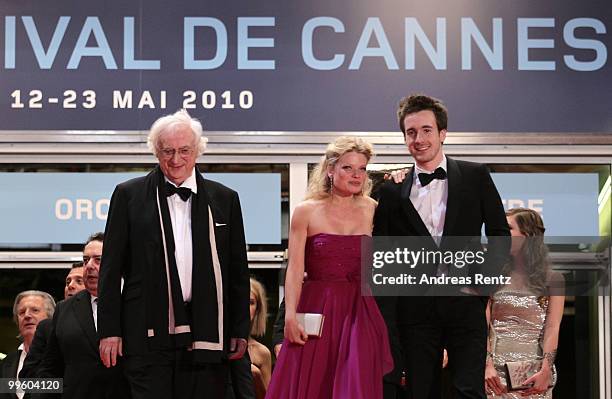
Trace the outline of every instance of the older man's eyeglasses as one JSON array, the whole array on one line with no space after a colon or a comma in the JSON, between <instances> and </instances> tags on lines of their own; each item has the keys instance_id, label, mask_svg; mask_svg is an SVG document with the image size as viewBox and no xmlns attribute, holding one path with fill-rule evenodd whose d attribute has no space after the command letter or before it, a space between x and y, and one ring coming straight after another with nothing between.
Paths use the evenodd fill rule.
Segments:
<instances>
[{"instance_id":1,"label":"older man's eyeglasses","mask_svg":"<svg viewBox=\"0 0 612 399\"><path fill-rule=\"evenodd\" d=\"M160 149L160 155L165 159L170 159L174 157L176 153L182 158L186 158L192 155L194 151L194 148L190 146L186 146L178 149L166 148L164 148Z\"/></svg>"},{"instance_id":2,"label":"older man's eyeglasses","mask_svg":"<svg viewBox=\"0 0 612 399\"><path fill-rule=\"evenodd\" d=\"M101 255L95 255L93 256L83 256L83 264L86 265L88 264L90 260L94 262L92 263L99 265L101 262Z\"/></svg>"}]
</instances>

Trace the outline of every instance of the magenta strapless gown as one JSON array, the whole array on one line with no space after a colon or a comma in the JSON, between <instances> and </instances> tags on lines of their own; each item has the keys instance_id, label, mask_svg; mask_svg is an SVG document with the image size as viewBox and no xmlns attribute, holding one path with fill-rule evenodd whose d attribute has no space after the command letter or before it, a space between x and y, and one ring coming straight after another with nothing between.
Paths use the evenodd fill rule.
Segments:
<instances>
[{"instance_id":1,"label":"magenta strapless gown","mask_svg":"<svg viewBox=\"0 0 612 399\"><path fill-rule=\"evenodd\" d=\"M297 312L322 313L325 317L321 338L310 337L304 346L284 343L274 370L266 399L286 398L295 399L381 399L383 392L383 375L391 371L393 367L386 326L374 298L361 293L360 268L361 239L368 236L325 234L321 233L307 238L305 252L305 268L308 278L304 281Z\"/></svg>"}]
</instances>

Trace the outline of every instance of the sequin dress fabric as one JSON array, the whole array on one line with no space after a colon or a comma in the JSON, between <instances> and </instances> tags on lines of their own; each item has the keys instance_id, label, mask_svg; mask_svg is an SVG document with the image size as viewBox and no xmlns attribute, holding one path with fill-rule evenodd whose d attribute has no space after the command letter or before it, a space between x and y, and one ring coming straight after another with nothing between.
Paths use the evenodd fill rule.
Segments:
<instances>
[{"instance_id":1,"label":"sequin dress fabric","mask_svg":"<svg viewBox=\"0 0 612 399\"><path fill-rule=\"evenodd\" d=\"M320 313L325 316L321 338L310 337L305 346L284 342L265 399L381 399L383 392L383 376L393 368L393 361L390 351L386 326L373 296L361 296L361 241L368 236L318 234L307 238L305 250L305 270L308 276L303 285L297 312Z\"/></svg>"},{"instance_id":2,"label":"sequin dress fabric","mask_svg":"<svg viewBox=\"0 0 612 399\"><path fill-rule=\"evenodd\" d=\"M538 297L525 292L503 290L494 294L491 311L492 332L490 338L494 365L503 385L507 385L507 373L504 366L506 362L542 359L543 354L542 345L547 309L547 301L539 301ZM501 395L490 394L487 398L520 399L552 399L552 387L546 393L537 395L523 396L518 393L511 392ZM553 366L553 385L556 381L556 371Z\"/></svg>"}]
</instances>

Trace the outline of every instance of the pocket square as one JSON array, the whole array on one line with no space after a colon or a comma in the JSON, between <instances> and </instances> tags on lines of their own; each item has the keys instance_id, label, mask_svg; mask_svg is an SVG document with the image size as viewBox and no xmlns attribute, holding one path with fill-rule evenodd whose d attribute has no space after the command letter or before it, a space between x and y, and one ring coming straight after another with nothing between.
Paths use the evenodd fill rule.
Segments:
<instances>
[{"instance_id":1,"label":"pocket square","mask_svg":"<svg viewBox=\"0 0 612 399\"><path fill-rule=\"evenodd\" d=\"M226 226L228 225L225 223L221 223L215 222L215 227L219 227Z\"/></svg>"}]
</instances>

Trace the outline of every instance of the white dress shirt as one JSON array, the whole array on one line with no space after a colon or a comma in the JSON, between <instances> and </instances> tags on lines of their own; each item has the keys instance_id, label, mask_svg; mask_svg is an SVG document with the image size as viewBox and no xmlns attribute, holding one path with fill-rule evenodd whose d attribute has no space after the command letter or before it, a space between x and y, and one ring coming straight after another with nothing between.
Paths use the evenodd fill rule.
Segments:
<instances>
[{"instance_id":1,"label":"white dress shirt","mask_svg":"<svg viewBox=\"0 0 612 399\"><path fill-rule=\"evenodd\" d=\"M21 350L20 356L17 369L17 374L15 377L18 381L19 379L19 374L23 367L25 359L27 355L24 344L23 343L19 345L18 350ZM19 399L23 399L23 398L25 394L23 391L18 391L17 390L16 395Z\"/></svg>"},{"instance_id":2,"label":"white dress shirt","mask_svg":"<svg viewBox=\"0 0 612 399\"><path fill-rule=\"evenodd\" d=\"M191 219L192 199L191 195L187 201L183 201L177 193L167 197L167 201L172 225L173 236L175 247L175 257L178 274L184 302L190 302L192 293L192 270L193 264ZM186 187L190 189L192 193L197 194L197 186L194 168L190 177L183 182L179 187ZM177 186L166 178L165 178L166 181Z\"/></svg>"},{"instance_id":3,"label":"white dress shirt","mask_svg":"<svg viewBox=\"0 0 612 399\"><path fill-rule=\"evenodd\" d=\"M418 173L433 173L438 167L442 167L447 172L447 160L444 155L441 163L432 170L425 170L416 165L415 167L412 186L410 194L410 199L432 237L441 237L443 234L447 204L448 192L448 180L433 179L427 186L423 187L418 177Z\"/></svg>"},{"instance_id":4,"label":"white dress shirt","mask_svg":"<svg viewBox=\"0 0 612 399\"><path fill-rule=\"evenodd\" d=\"M98 297L91 295L90 299L91 303L92 313L94 324L95 329L97 332L97 313L98 301Z\"/></svg>"}]
</instances>

